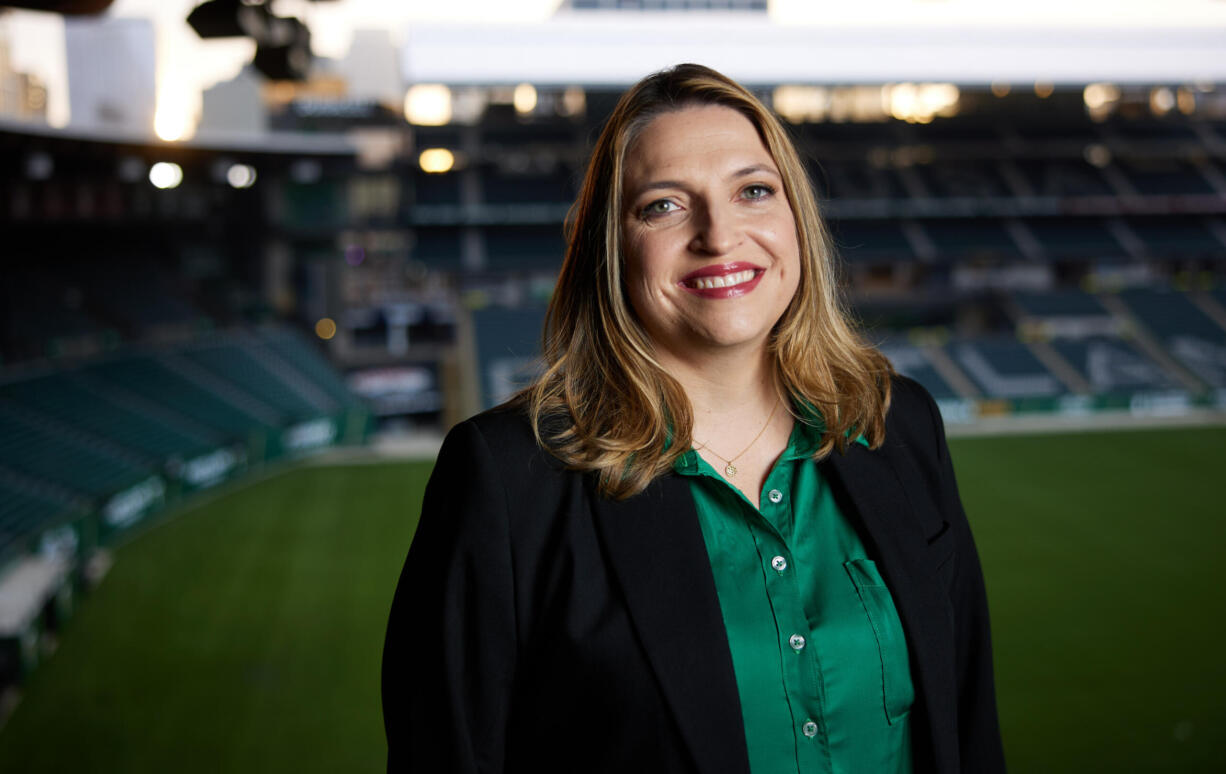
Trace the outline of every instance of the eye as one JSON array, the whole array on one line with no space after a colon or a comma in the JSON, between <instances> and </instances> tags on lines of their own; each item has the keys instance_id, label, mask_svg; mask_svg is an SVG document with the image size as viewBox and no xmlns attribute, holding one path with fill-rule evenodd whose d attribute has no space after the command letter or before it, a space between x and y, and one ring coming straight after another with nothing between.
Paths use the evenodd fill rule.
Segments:
<instances>
[{"instance_id":1,"label":"eye","mask_svg":"<svg viewBox=\"0 0 1226 774\"><path fill-rule=\"evenodd\" d=\"M745 187L742 192L742 197L751 200L759 200L769 198L775 194L775 189L765 184L752 184Z\"/></svg>"},{"instance_id":2,"label":"eye","mask_svg":"<svg viewBox=\"0 0 1226 774\"><path fill-rule=\"evenodd\" d=\"M652 217L667 214L675 211L680 208L677 204L667 199L662 199L651 202L642 209L640 214L644 217Z\"/></svg>"}]
</instances>

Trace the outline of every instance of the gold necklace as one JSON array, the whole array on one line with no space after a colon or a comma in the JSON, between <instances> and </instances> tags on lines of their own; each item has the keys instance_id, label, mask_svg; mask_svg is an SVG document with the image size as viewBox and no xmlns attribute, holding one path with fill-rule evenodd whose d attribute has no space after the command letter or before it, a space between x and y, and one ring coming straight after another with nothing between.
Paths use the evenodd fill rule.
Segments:
<instances>
[{"instance_id":1,"label":"gold necklace","mask_svg":"<svg viewBox=\"0 0 1226 774\"><path fill-rule=\"evenodd\" d=\"M762 428L750 443L739 453L731 458L726 458L716 452L704 442L699 444L696 450L705 449L712 452L716 457L726 463L724 470L725 475L731 478L735 476L738 470L733 463L737 459L742 456L751 449L764 433L769 426L778 408L780 402L778 397L765 423Z\"/></svg>"}]
</instances>

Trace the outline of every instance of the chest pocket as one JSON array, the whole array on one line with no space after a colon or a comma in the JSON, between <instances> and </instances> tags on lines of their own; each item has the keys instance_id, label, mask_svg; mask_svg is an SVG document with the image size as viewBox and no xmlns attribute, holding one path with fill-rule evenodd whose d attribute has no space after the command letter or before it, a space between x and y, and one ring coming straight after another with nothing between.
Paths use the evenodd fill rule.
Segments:
<instances>
[{"instance_id":1,"label":"chest pocket","mask_svg":"<svg viewBox=\"0 0 1226 774\"><path fill-rule=\"evenodd\" d=\"M884 583L873 561L866 559L851 559L843 564L853 583L876 638L881 667L881 680L884 711L888 722L892 724L906 717L913 703L914 693L904 632L889 590Z\"/></svg>"}]
</instances>

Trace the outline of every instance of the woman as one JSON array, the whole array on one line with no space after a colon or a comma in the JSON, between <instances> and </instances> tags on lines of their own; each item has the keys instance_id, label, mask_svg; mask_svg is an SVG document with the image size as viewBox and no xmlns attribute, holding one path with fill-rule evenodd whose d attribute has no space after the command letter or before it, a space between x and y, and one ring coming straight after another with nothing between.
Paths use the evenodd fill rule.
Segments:
<instances>
[{"instance_id":1,"label":"woman","mask_svg":"<svg viewBox=\"0 0 1226 774\"><path fill-rule=\"evenodd\" d=\"M625 93L599 138L568 228L568 249L546 324L545 373L514 401L453 428L440 453L392 609L384 655L383 693L390 770L482 772L998 772L1004 768L995 708L986 604L979 563L957 491L939 416L931 398L853 334L837 301L831 252L802 164L779 122L745 89L706 67L685 64L647 78Z\"/></svg>"}]
</instances>

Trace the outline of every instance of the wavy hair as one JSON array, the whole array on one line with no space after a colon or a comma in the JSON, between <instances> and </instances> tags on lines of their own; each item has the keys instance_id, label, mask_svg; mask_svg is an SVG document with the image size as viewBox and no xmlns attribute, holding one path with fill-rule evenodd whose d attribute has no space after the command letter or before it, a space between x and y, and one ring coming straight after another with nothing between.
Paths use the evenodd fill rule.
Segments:
<instances>
[{"instance_id":1,"label":"wavy hair","mask_svg":"<svg viewBox=\"0 0 1226 774\"><path fill-rule=\"evenodd\" d=\"M623 94L597 140L578 197L567 218L565 257L547 313L543 337L544 372L518 396L526 403L538 442L572 469L597 472L601 494L619 499L641 492L654 478L666 472L692 443L692 408L683 388L659 364L648 336L630 305L625 287L622 225L624 168L628 149L647 125L660 114L697 106L720 105L736 110L751 122L783 177L783 187L796 222L801 268L798 291L773 330L769 343L779 381L796 406L812 406L821 417L796 411L798 420L821 425L822 440L815 459L846 448L848 441L862 434L874 449L883 443L893 369L883 355L865 343L853 329L839 293L832 246L801 159L782 124L750 91L718 72L697 64L681 64L645 78Z\"/></svg>"}]
</instances>

